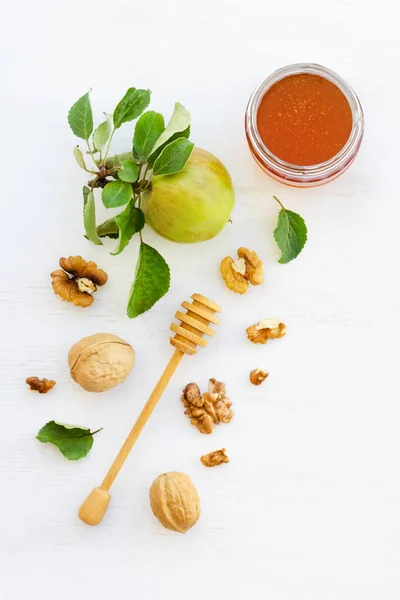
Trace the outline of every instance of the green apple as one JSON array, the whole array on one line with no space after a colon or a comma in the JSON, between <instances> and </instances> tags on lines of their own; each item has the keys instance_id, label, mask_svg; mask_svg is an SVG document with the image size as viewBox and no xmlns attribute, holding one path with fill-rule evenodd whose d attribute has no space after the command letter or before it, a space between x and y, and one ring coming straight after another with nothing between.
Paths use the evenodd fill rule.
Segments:
<instances>
[{"instance_id":1,"label":"green apple","mask_svg":"<svg viewBox=\"0 0 400 600\"><path fill-rule=\"evenodd\" d=\"M223 228L229 219L234 203L234 192L230 176L224 165L212 154L199 148L195 147L183 171L173 175L152 176L151 185L143 194L143 210L148 224L161 235L173 241L183 243L201 242L215 237Z\"/></svg>"}]
</instances>

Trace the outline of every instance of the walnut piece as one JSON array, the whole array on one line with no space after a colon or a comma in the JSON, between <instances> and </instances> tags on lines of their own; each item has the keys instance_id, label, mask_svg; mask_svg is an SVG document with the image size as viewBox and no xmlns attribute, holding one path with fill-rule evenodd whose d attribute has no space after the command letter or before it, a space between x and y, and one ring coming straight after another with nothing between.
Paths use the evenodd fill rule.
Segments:
<instances>
[{"instance_id":1,"label":"walnut piece","mask_svg":"<svg viewBox=\"0 0 400 600\"><path fill-rule=\"evenodd\" d=\"M212 378L209 381L208 391L201 395L198 385L194 383L190 383L184 388L181 399L186 409L185 412L191 420L191 424L196 426L201 433L208 434L213 432L215 424L224 423L228 423L232 418L234 413L230 408L232 403L226 395L226 391L225 384Z\"/></svg>"},{"instance_id":2,"label":"walnut piece","mask_svg":"<svg viewBox=\"0 0 400 600\"><path fill-rule=\"evenodd\" d=\"M208 392L209 394L213 394L217 396L217 400L220 400L226 397L226 388L225 383L217 381L214 377L209 380L208 388Z\"/></svg>"},{"instance_id":3,"label":"walnut piece","mask_svg":"<svg viewBox=\"0 0 400 600\"><path fill-rule=\"evenodd\" d=\"M190 383L183 389L183 394L186 400L191 404L197 407L201 407L203 404L201 393L199 387L196 383Z\"/></svg>"},{"instance_id":4,"label":"walnut piece","mask_svg":"<svg viewBox=\"0 0 400 600\"><path fill-rule=\"evenodd\" d=\"M273 339L282 338L286 333L286 325L275 319L261 319L258 323L251 326L246 329L248 339L254 343L258 343L265 344L268 339Z\"/></svg>"},{"instance_id":5,"label":"walnut piece","mask_svg":"<svg viewBox=\"0 0 400 600\"><path fill-rule=\"evenodd\" d=\"M252 370L250 374L250 379L251 383L257 386L261 384L269 375L269 372L258 368L253 370Z\"/></svg>"},{"instance_id":6,"label":"walnut piece","mask_svg":"<svg viewBox=\"0 0 400 600\"><path fill-rule=\"evenodd\" d=\"M26 382L32 391L37 391L41 394L46 393L52 389L57 383L53 380L49 380L45 378L41 379L37 377L27 377Z\"/></svg>"},{"instance_id":7,"label":"walnut piece","mask_svg":"<svg viewBox=\"0 0 400 600\"><path fill-rule=\"evenodd\" d=\"M258 285L264 282L263 266L264 267L263 263L255 252L247 249L248 248L241 247L238 251L239 260L242 259L245 261L245 277L249 280L252 285Z\"/></svg>"},{"instance_id":8,"label":"walnut piece","mask_svg":"<svg viewBox=\"0 0 400 600\"><path fill-rule=\"evenodd\" d=\"M226 257L221 263L220 270L222 277L225 282L226 287L231 290L239 294L243 294L247 291L248 287L248 281L240 271L242 265L236 260L236 264L231 257Z\"/></svg>"},{"instance_id":9,"label":"walnut piece","mask_svg":"<svg viewBox=\"0 0 400 600\"><path fill-rule=\"evenodd\" d=\"M238 258L235 262L231 257L226 257L221 263L220 268L221 274L226 286L231 290L237 293L242 294L246 292L249 286L249 282L253 285L259 285L264 281L263 270L263 264L255 252L241 246L238 250Z\"/></svg>"},{"instance_id":10,"label":"walnut piece","mask_svg":"<svg viewBox=\"0 0 400 600\"><path fill-rule=\"evenodd\" d=\"M201 457L201 462L207 467L212 467L217 466L223 463L228 463L229 459L226 453L226 449L222 447L222 449L211 452Z\"/></svg>"},{"instance_id":11,"label":"walnut piece","mask_svg":"<svg viewBox=\"0 0 400 600\"><path fill-rule=\"evenodd\" d=\"M196 425L200 432L204 434L209 434L213 432L214 428L214 422L211 416L204 411L195 411L198 413L196 414L193 413L193 417L196 417L191 419L191 424ZM187 411L185 414L189 414Z\"/></svg>"},{"instance_id":12,"label":"walnut piece","mask_svg":"<svg viewBox=\"0 0 400 600\"><path fill-rule=\"evenodd\" d=\"M80 256L71 256L68 258L60 258L59 265L62 268L51 273L52 285L55 293L65 300L81 307L87 307L91 305L94 299L92 295L97 289L98 286L103 286L107 281L108 277L106 273L97 267L96 263L92 262L87 262Z\"/></svg>"}]
</instances>

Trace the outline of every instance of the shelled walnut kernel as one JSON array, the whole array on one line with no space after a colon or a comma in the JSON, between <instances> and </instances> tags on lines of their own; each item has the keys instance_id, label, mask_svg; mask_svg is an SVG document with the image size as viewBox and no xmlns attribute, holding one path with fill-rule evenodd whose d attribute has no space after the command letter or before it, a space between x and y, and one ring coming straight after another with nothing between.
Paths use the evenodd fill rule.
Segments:
<instances>
[{"instance_id":1,"label":"shelled walnut kernel","mask_svg":"<svg viewBox=\"0 0 400 600\"><path fill-rule=\"evenodd\" d=\"M54 380L49 380L45 378L41 379L37 377L28 377L25 382L30 386L30 390L37 391L41 394L47 393L49 391L57 384Z\"/></svg>"},{"instance_id":2,"label":"shelled walnut kernel","mask_svg":"<svg viewBox=\"0 0 400 600\"><path fill-rule=\"evenodd\" d=\"M250 341L254 343L258 343L265 344L268 339L275 339L282 338L286 333L286 325L282 323L276 319L261 319L258 323L248 327L246 330L247 336Z\"/></svg>"},{"instance_id":3,"label":"shelled walnut kernel","mask_svg":"<svg viewBox=\"0 0 400 600\"><path fill-rule=\"evenodd\" d=\"M226 396L226 391L225 384L212 378L209 381L208 391L201 395L200 389L196 383L190 383L184 388L181 399L186 409L185 412L191 420L191 424L195 425L201 433L208 434L212 433L215 424L221 423L228 423L232 418L234 414L230 408L233 403Z\"/></svg>"},{"instance_id":4,"label":"shelled walnut kernel","mask_svg":"<svg viewBox=\"0 0 400 600\"><path fill-rule=\"evenodd\" d=\"M253 370L252 370L250 374L250 379L251 383L257 386L261 384L269 376L269 372L258 368Z\"/></svg>"},{"instance_id":5,"label":"shelled walnut kernel","mask_svg":"<svg viewBox=\"0 0 400 600\"><path fill-rule=\"evenodd\" d=\"M211 452L201 457L201 462L207 467L212 467L217 466L223 463L228 463L229 459L226 453L226 449L222 447L222 449Z\"/></svg>"},{"instance_id":6,"label":"shelled walnut kernel","mask_svg":"<svg viewBox=\"0 0 400 600\"><path fill-rule=\"evenodd\" d=\"M86 261L80 256L71 256L68 258L60 258L59 263L61 269L51 272L52 284L55 293L61 297L62 299L84 308L90 306L94 300L92 294L96 291L98 286L102 286L107 282L108 278L107 274L101 269L97 267L96 263L90 261Z\"/></svg>"},{"instance_id":7,"label":"shelled walnut kernel","mask_svg":"<svg viewBox=\"0 0 400 600\"><path fill-rule=\"evenodd\" d=\"M260 284L264 281L263 270L263 263L255 252L241 246L238 251L238 259L234 260L230 257L226 257L221 263L220 268L221 274L226 286L231 290L237 293L242 294L246 292L250 283L255 286Z\"/></svg>"}]
</instances>

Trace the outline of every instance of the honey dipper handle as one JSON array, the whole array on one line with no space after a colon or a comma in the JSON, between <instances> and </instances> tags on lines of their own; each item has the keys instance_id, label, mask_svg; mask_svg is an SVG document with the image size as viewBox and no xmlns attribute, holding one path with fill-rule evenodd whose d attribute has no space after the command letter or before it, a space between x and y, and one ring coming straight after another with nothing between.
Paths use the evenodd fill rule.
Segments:
<instances>
[{"instance_id":1,"label":"honey dipper handle","mask_svg":"<svg viewBox=\"0 0 400 600\"><path fill-rule=\"evenodd\" d=\"M152 413L181 360L184 355L179 349L175 351L139 416L128 436L102 483L100 489L108 492L111 487L124 463L138 438L142 430Z\"/></svg>"}]
</instances>

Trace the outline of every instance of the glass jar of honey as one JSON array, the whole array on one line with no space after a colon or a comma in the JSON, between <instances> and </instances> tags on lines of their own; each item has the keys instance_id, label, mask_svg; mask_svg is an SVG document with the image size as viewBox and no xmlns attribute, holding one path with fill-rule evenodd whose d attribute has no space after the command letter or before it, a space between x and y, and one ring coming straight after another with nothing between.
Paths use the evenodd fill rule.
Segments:
<instances>
[{"instance_id":1,"label":"glass jar of honey","mask_svg":"<svg viewBox=\"0 0 400 600\"><path fill-rule=\"evenodd\" d=\"M253 93L248 104L245 117L245 127L248 143L253 156L261 168L271 176L281 182L292 186L303 187L322 185L336 178L350 166L357 154L362 140L364 127L364 118L360 101L352 88L342 79L328 68L315 64L295 64L280 69L267 78Z\"/></svg>"}]
</instances>

